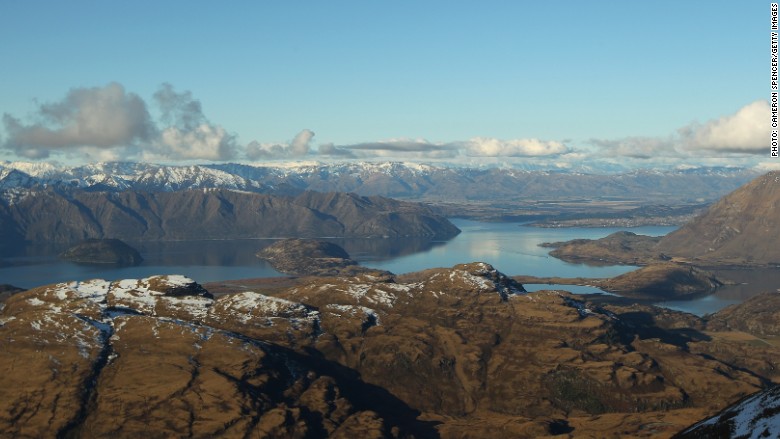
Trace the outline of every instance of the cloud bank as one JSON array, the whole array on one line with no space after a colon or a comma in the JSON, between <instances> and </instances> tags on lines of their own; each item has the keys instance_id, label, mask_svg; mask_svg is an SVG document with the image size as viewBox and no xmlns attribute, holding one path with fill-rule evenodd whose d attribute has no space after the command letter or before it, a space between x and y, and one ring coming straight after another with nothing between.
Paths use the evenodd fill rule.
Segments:
<instances>
[{"instance_id":1,"label":"cloud bank","mask_svg":"<svg viewBox=\"0 0 780 439\"><path fill-rule=\"evenodd\" d=\"M694 122L679 128L673 133L665 137L629 137L618 139L591 139L587 142L596 149L595 154L607 157L623 157L648 160L671 159L682 159L696 157L703 158L721 158L732 155L768 155L771 129L770 122L771 113L769 103L763 99L748 104L732 114L702 123Z\"/></svg>"},{"instance_id":2,"label":"cloud bank","mask_svg":"<svg viewBox=\"0 0 780 439\"><path fill-rule=\"evenodd\" d=\"M568 153L570 149L560 142L531 139L516 139L504 140L495 138L478 137L465 141L459 141L444 143L431 142L423 139L397 139L338 146L331 144L321 145L319 152L324 155L364 158L387 157L397 157L401 155L405 158L432 159L457 159L461 157L529 157L552 156Z\"/></svg>"},{"instance_id":3,"label":"cloud bank","mask_svg":"<svg viewBox=\"0 0 780 439\"><path fill-rule=\"evenodd\" d=\"M466 142L466 154L470 156L485 157L526 157L547 156L563 154L570 151L563 143L553 141L544 141L537 139L525 139L503 140L492 138L488 138L478 137Z\"/></svg>"},{"instance_id":4,"label":"cloud bank","mask_svg":"<svg viewBox=\"0 0 780 439\"><path fill-rule=\"evenodd\" d=\"M700 123L694 122L679 128L666 136L652 137L597 138L579 142L526 138L504 139L485 137L439 142L418 138L398 138L349 144L315 143L315 133L310 129L303 129L286 142L266 142L254 140L242 145L236 135L207 117L200 102L188 91L178 91L170 84L162 84L147 102L137 94L127 91L120 83L111 83L101 87L73 88L59 101L39 105L27 120L5 113L2 118L4 130L0 148L19 157L38 159L62 157L77 160L124 160L169 161L195 160L260 162L271 160L294 160L318 158L329 160L355 159L366 160L442 161L453 164L505 165L534 163L552 168L574 168L584 163L599 163L616 167L676 166L687 163L729 164L749 160L758 163L761 155L767 154L770 131L770 107L766 100L753 101L732 114Z\"/></svg>"},{"instance_id":5,"label":"cloud bank","mask_svg":"<svg viewBox=\"0 0 780 439\"><path fill-rule=\"evenodd\" d=\"M199 102L193 98L190 92L177 93L170 84L163 84L153 97L161 115L158 121L152 120L145 101L136 94L128 92L119 83L111 83L103 87L79 88L71 89L61 101L39 105L34 114L34 121L26 123L7 113L2 118L7 137L2 147L22 157L36 159L47 158L54 154L92 159L125 159L134 157L149 160L159 159L182 160L190 159L227 160L237 157L237 147L234 136L230 134L221 126L210 122L203 113Z\"/></svg>"},{"instance_id":6,"label":"cloud bank","mask_svg":"<svg viewBox=\"0 0 780 439\"><path fill-rule=\"evenodd\" d=\"M151 120L144 101L136 94L126 92L120 84L112 83L104 87L84 88L72 89L61 102L40 105L36 114L38 121L28 124L9 114L4 114L3 122L7 136L4 147L23 157L32 158L48 158L52 152L60 151L81 152L89 153L97 150L118 147L123 148L152 139L156 134L156 129Z\"/></svg>"},{"instance_id":7,"label":"cloud bank","mask_svg":"<svg viewBox=\"0 0 780 439\"><path fill-rule=\"evenodd\" d=\"M305 129L300 132L288 143L262 143L255 141L250 142L246 147L246 157L251 160L271 159L292 158L300 158L305 156L311 151L311 142L315 133L309 129Z\"/></svg>"},{"instance_id":8,"label":"cloud bank","mask_svg":"<svg viewBox=\"0 0 780 439\"><path fill-rule=\"evenodd\" d=\"M771 131L771 125L770 120L771 112L769 103L764 100L759 100L743 107L734 114L709 121L703 124L693 123L678 130L682 148L693 151L708 150L719 152L736 153L765 154L769 149L769 142Z\"/></svg>"}]
</instances>

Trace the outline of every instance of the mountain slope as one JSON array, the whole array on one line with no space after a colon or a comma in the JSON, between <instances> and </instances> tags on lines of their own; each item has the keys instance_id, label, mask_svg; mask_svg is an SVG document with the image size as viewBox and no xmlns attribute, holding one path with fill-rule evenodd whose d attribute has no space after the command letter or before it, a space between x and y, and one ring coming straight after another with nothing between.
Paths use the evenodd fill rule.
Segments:
<instances>
[{"instance_id":1,"label":"mountain slope","mask_svg":"<svg viewBox=\"0 0 780 439\"><path fill-rule=\"evenodd\" d=\"M546 243L541 245L555 248L549 254L567 261L593 263L617 263L645 265L673 259L677 262L683 262L703 266L741 265L748 266L780 266L780 242L777 238L777 232L780 228L780 172L771 172L755 179L723 197L698 216L678 229L660 238L640 235L629 232L617 232L597 240L577 239L564 242Z\"/></svg>"},{"instance_id":2,"label":"mountain slope","mask_svg":"<svg viewBox=\"0 0 780 439\"><path fill-rule=\"evenodd\" d=\"M780 225L780 172L770 172L750 182L724 197L714 204L703 214L679 229L665 236L658 244L657 251L677 257L687 258L699 263L718 264L780 265L780 247L776 238Z\"/></svg>"},{"instance_id":3,"label":"mountain slope","mask_svg":"<svg viewBox=\"0 0 780 439\"><path fill-rule=\"evenodd\" d=\"M429 428L414 420L415 412L388 393L360 381L353 372L328 361L317 360L272 343L199 323L208 314L217 319L240 319L236 309L217 306L211 295L188 279L178 276L158 276L145 279L110 282L98 280L57 285L33 290L8 299L0 320L4 354L0 360L0 435L6 437L145 437L243 437L430 437ZM317 318L318 312L303 308L302 323ZM277 302L256 302L270 310Z\"/></svg>"},{"instance_id":4,"label":"mountain slope","mask_svg":"<svg viewBox=\"0 0 780 439\"><path fill-rule=\"evenodd\" d=\"M780 386L759 392L731 406L715 416L694 425L674 437L677 439L703 439L722 438L745 439L775 438L780 437Z\"/></svg>"},{"instance_id":5,"label":"mountain slope","mask_svg":"<svg viewBox=\"0 0 780 439\"><path fill-rule=\"evenodd\" d=\"M664 437L760 388L764 378L719 359L728 347L720 344L704 355L687 348L685 343L708 344L693 332L670 332L643 320L652 331L639 330L629 319L642 320L634 310L614 313L592 308L569 294L555 291L529 292L485 263L472 263L397 277L365 275L311 279L270 296L250 291L214 297L189 279L177 275L109 282L100 280L56 284L16 294L0 309L0 339L7 354L0 357L0 434L7 436L135 437L148 428L161 436L378 437L535 437L569 432L576 437L651 435Z\"/></svg>"},{"instance_id":6,"label":"mountain slope","mask_svg":"<svg viewBox=\"0 0 780 439\"><path fill-rule=\"evenodd\" d=\"M350 194L331 194L305 193L296 199L230 190L197 190L152 193L129 191L115 193L76 191L69 194L47 189L33 191L15 202L5 205L0 201L0 222L11 236L32 241L73 242L85 239L110 237L120 239L139 240L227 239L232 238L345 236L350 237L405 236L450 238L460 232L455 226L420 204L397 201L379 197L365 198Z\"/></svg>"}]
</instances>

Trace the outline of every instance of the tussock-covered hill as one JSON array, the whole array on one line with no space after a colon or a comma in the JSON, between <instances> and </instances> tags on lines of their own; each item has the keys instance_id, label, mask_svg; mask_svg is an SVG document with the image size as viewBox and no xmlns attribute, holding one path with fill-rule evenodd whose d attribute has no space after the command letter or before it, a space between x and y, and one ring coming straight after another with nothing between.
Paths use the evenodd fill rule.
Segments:
<instances>
[{"instance_id":1,"label":"tussock-covered hill","mask_svg":"<svg viewBox=\"0 0 780 439\"><path fill-rule=\"evenodd\" d=\"M253 290L216 297L182 276L157 276L139 280L70 282L38 288L11 296L0 311L0 341L5 354L0 357L0 435L23 437L63 436L94 437L135 437L151 430L161 436L222 437L534 437L564 433L587 437L651 435L664 438L763 386L767 377L733 365L722 357L733 350L722 344L711 348L708 336L658 327L635 310L610 312L593 308L566 293L554 291L526 293L522 286L485 263L473 263L397 277L366 275L312 279L269 296Z\"/></svg>"},{"instance_id":2,"label":"tussock-covered hill","mask_svg":"<svg viewBox=\"0 0 780 439\"><path fill-rule=\"evenodd\" d=\"M708 320L708 327L717 330L732 330L743 331L761 337L780 337L780 290L761 294L754 296L740 304L732 305L713 314Z\"/></svg>"},{"instance_id":3,"label":"tussock-covered hill","mask_svg":"<svg viewBox=\"0 0 780 439\"><path fill-rule=\"evenodd\" d=\"M714 204L703 214L679 229L667 235L660 241L657 250L666 254L689 259L697 263L714 264L780 265L780 241L777 233L780 228L780 172L774 171L761 176L724 197Z\"/></svg>"}]
</instances>

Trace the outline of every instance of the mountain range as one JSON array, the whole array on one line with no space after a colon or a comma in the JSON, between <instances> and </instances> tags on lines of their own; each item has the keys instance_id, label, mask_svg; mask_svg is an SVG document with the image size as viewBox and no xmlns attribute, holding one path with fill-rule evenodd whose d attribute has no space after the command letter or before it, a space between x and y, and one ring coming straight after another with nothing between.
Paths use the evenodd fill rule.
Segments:
<instances>
[{"instance_id":1,"label":"mountain range","mask_svg":"<svg viewBox=\"0 0 780 439\"><path fill-rule=\"evenodd\" d=\"M142 163L99 163L80 166L57 166L45 163L0 162L0 197L10 201L32 188L48 187L114 192L128 190L155 192L210 188L231 189L281 195L296 195L308 190L323 192L353 192L363 196L378 195L396 198L436 201L479 201L593 199L636 199L666 203L714 200L758 175L753 169L713 167L674 170L641 170L619 173L594 173L506 168L460 168L396 162L369 162L270 164L222 164L171 166Z\"/></svg>"},{"instance_id":2,"label":"mountain range","mask_svg":"<svg viewBox=\"0 0 780 439\"><path fill-rule=\"evenodd\" d=\"M447 220L419 203L399 201L377 196L365 197L353 194L305 192L293 197L287 197L224 189L183 190L172 192L144 192L128 190L117 192L62 191L49 187L29 190L9 204L0 202L1 247L9 249L23 241L58 243L71 243L92 238L111 238L131 240L177 240L300 237L400 237L408 236L444 239L455 237L460 231Z\"/></svg>"}]
</instances>

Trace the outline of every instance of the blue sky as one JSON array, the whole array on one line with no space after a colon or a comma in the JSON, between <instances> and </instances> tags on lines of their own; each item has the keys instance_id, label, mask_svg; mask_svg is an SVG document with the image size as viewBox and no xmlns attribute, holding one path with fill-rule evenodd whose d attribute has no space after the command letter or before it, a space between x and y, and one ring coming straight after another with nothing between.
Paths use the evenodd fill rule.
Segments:
<instances>
[{"instance_id":1,"label":"blue sky","mask_svg":"<svg viewBox=\"0 0 780 439\"><path fill-rule=\"evenodd\" d=\"M534 161L554 167L585 161L628 163L635 167L710 164L770 164L768 140L769 3L756 1L551 2L365 1L225 2L0 1L0 56L5 61L0 85L1 139L0 160L51 160L69 162L112 159L145 160L162 162L357 159L388 159L472 163L518 163Z\"/></svg>"}]
</instances>

